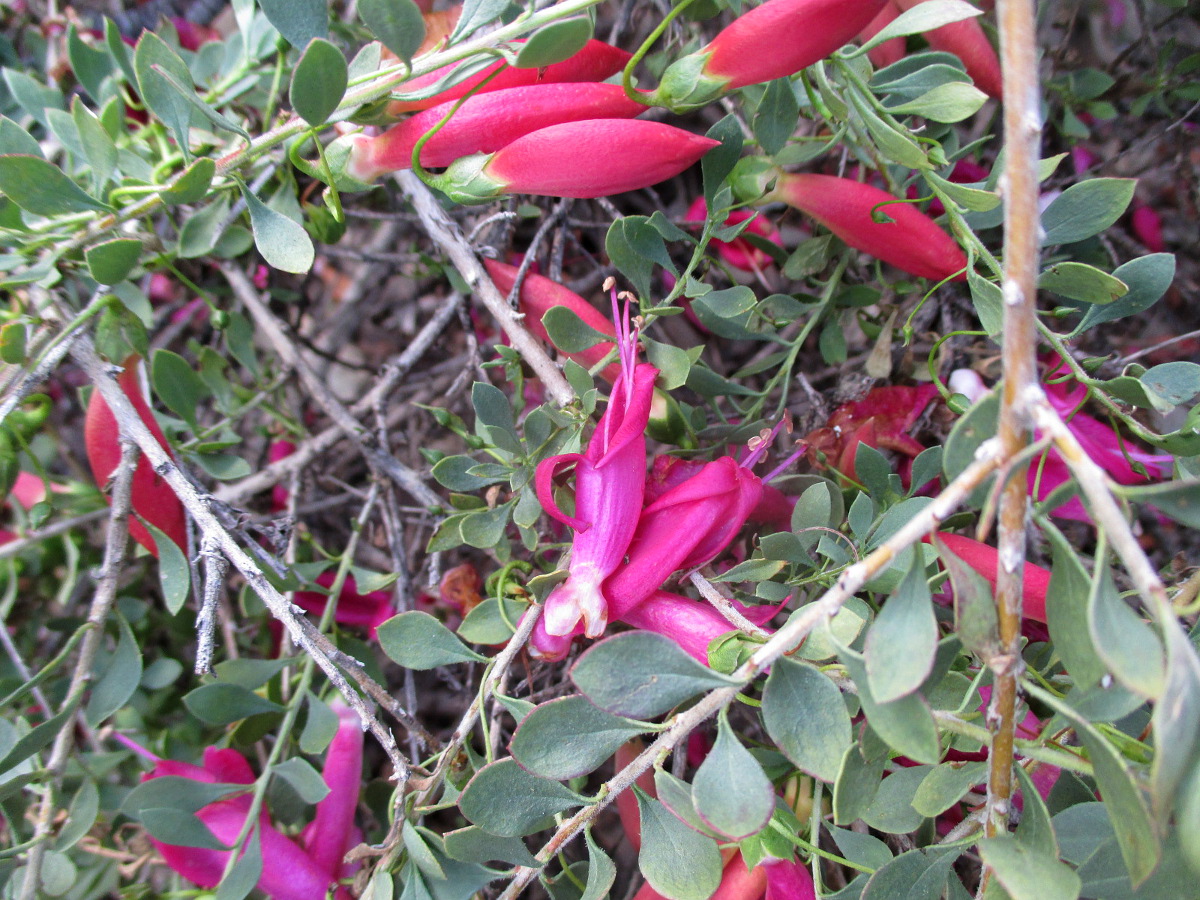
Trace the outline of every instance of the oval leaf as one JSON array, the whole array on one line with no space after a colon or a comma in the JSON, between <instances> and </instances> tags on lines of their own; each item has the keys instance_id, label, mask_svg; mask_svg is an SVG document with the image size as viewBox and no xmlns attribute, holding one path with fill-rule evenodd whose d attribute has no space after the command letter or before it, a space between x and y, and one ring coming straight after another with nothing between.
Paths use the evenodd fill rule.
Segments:
<instances>
[{"instance_id":1,"label":"oval leaf","mask_svg":"<svg viewBox=\"0 0 1200 900\"><path fill-rule=\"evenodd\" d=\"M142 250L142 244L140 240L129 238L111 240L88 248L85 252L85 260L91 275L98 283L105 285L114 285L124 280L138 264Z\"/></svg>"},{"instance_id":2,"label":"oval leaf","mask_svg":"<svg viewBox=\"0 0 1200 900\"><path fill-rule=\"evenodd\" d=\"M406 668L421 670L468 661L485 661L486 658L468 648L448 629L439 621L429 614L418 611L410 611L391 618L378 627L377 636L383 650L393 661Z\"/></svg>"},{"instance_id":3,"label":"oval leaf","mask_svg":"<svg viewBox=\"0 0 1200 900\"><path fill-rule=\"evenodd\" d=\"M410 62L413 55L423 42L426 32L425 24L420 10L412 0L359 0L357 7L360 18L374 36L389 50L406 63Z\"/></svg>"},{"instance_id":4,"label":"oval leaf","mask_svg":"<svg viewBox=\"0 0 1200 900\"><path fill-rule=\"evenodd\" d=\"M557 780L565 780L590 773L613 755L620 746L649 729L640 723L612 715L598 708L581 695L554 700L538 707L521 722L509 746L513 756L522 767L536 775Z\"/></svg>"},{"instance_id":5,"label":"oval leaf","mask_svg":"<svg viewBox=\"0 0 1200 900\"><path fill-rule=\"evenodd\" d=\"M315 250L311 239L302 225L266 205L250 189L240 185L250 213L254 242L266 262L274 268L299 275L308 272L315 259Z\"/></svg>"},{"instance_id":6,"label":"oval leaf","mask_svg":"<svg viewBox=\"0 0 1200 900\"><path fill-rule=\"evenodd\" d=\"M293 72L290 90L290 100L294 111L313 127L323 125L337 108L345 93L348 81L348 70L346 61L341 51L326 39L314 38L305 49Z\"/></svg>"},{"instance_id":7,"label":"oval leaf","mask_svg":"<svg viewBox=\"0 0 1200 900\"><path fill-rule=\"evenodd\" d=\"M937 625L921 554L914 554L914 562L895 593L887 599L874 624L868 632L865 645L866 669L872 693L878 702L885 703L910 694L919 688L932 669L938 638Z\"/></svg>"},{"instance_id":8,"label":"oval leaf","mask_svg":"<svg viewBox=\"0 0 1200 900\"><path fill-rule=\"evenodd\" d=\"M721 855L714 840L691 829L660 803L637 790L638 807L640 815L642 844L638 861L639 869L653 889L670 900L708 900L720 884L722 865Z\"/></svg>"},{"instance_id":9,"label":"oval leaf","mask_svg":"<svg viewBox=\"0 0 1200 900\"><path fill-rule=\"evenodd\" d=\"M755 758L741 744L734 735L726 717L722 715L718 727L718 736L712 749L699 768L694 779L692 797L695 810L706 825L733 840L740 840L760 832L769 822L775 807L774 789Z\"/></svg>"},{"instance_id":10,"label":"oval leaf","mask_svg":"<svg viewBox=\"0 0 1200 900\"><path fill-rule=\"evenodd\" d=\"M763 717L768 733L788 759L801 770L823 781L832 782L836 779L845 753L852 743L851 721L840 691L829 678L814 667L785 657L773 664L763 695Z\"/></svg>"},{"instance_id":11,"label":"oval leaf","mask_svg":"<svg viewBox=\"0 0 1200 900\"><path fill-rule=\"evenodd\" d=\"M20 154L0 156L0 191L19 207L37 215L50 216L95 210L111 211L110 207L89 195L56 166L39 157Z\"/></svg>"},{"instance_id":12,"label":"oval leaf","mask_svg":"<svg viewBox=\"0 0 1200 900\"><path fill-rule=\"evenodd\" d=\"M567 59L582 49L593 36L593 26L590 18L584 16L557 21L545 26L530 36L522 46L514 64L518 68L542 68Z\"/></svg>"},{"instance_id":13,"label":"oval leaf","mask_svg":"<svg viewBox=\"0 0 1200 900\"><path fill-rule=\"evenodd\" d=\"M602 641L586 651L572 669L571 676L578 689L600 708L617 715L644 720L665 712L687 699L706 690L737 684L697 662L669 638L648 632L631 632Z\"/></svg>"}]
</instances>

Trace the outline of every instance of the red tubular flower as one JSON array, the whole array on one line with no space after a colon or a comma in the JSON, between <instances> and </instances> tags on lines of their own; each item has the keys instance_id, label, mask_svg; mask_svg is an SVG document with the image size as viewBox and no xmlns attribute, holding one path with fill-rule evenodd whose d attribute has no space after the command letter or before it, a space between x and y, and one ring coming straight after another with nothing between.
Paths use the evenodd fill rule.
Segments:
<instances>
[{"instance_id":1,"label":"red tubular flower","mask_svg":"<svg viewBox=\"0 0 1200 900\"><path fill-rule=\"evenodd\" d=\"M705 463L699 460L689 460L667 455L658 455L653 461L645 490L645 500L647 504L654 502L668 490L685 481L704 467ZM782 530L789 530L796 498L785 495L775 487L764 483L760 500L747 516L748 521L768 524Z\"/></svg>"},{"instance_id":2,"label":"red tubular flower","mask_svg":"<svg viewBox=\"0 0 1200 900\"><path fill-rule=\"evenodd\" d=\"M523 323L531 333L548 344L553 344L542 322L543 318L552 307L562 306L571 310L586 324L597 331L615 337L612 323L591 304L581 297L553 280L530 272L524 278L519 298L519 309L526 317ZM518 268L490 259L484 259L484 265L497 288L504 293L509 293L516 282ZM589 369L611 352L613 343L601 342L586 350L565 355ZM602 370L601 375L612 384L620 374L620 363L613 363Z\"/></svg>"},{"instance_id":3,"label":"red tubular flower","mask_svg":"<svg viewBox=\"0 0 1200 900\"><path fill-rule=\"evenodd\" d=\"M477 155L458 160L432 182L455 201L463 204L487 202L507 193L579 198L595 198L643 188L679 174L720 142L672 126L645 120L593 119L555 125L524 135L491 155Z\"/></svg>"},{"instance_id":4,"label":"red tubular flower","mask_svg":"<svg viewBox=\"0 0 1200 900\"><path fill-rule=\"evenodd\" d=\"M826 425L811 432L805 438L813 463L819 462L818 453L823 455L825 464L856 481L855 459L859 443L886 449L913 458L926 448L907 432L938 394L936 387L926 384L915 387L889 386L873 389L861 400L845 404L834 411Z\"/></svg>"},{"instance_id":5,"label":"red tubular flower","mask_svg":"<svg viewBox=\"0 0 1200 900\"><path fill-rule=\"evenodd\" d=\"M615 801L623 830L628 841L635 851L640 851L641 846L640 815L635 795L631 789L620 792ZM619 747L614 756L614 770L620 772L645 750L645 742L639 738L634 738ZM656 798L657 794L654 782L653 769L643 772L634 783L651 797Z\"/></svg>"},{"instance_id":6,"label":"red tubular flower","mask_svg":"<svg viewBox=\"0 0 1200 900\"><path fill-rule=\"evenodd\" d=\"M790 76L826 57L855 37L879 12L886 0L769 0L740 16L724 29L704 48L674 62L664 73L656 99L676 111L694 109L735 88Z\"/></svg>"},{"instance_id":7,"label":"red tubular flower","mask_svg":"<svg viewBox=\"0 0 1200 900\"><path fill-rule=\"evenodd\" d=\"M876 69L881 69L898 61L904 57L906 50L906 40L902 37L897 37L888 40L868 51L867 55ZM892 0L887 0L878 13L859 34L859 40L865 43L871 39L899 16L900 11Z\"/></svg>"},{"instance_id":8,"label":"red tubular flower","mask_svg":"<svg viewBox=\"0 0 1200 900\"><path fill-rule=\"evenodd\" d=\"M357 717L341 706L338 710L340 724L327 756L324 778L331 791L317 806L316 817L304 833L300 845L271 826L265 810L261 814L258 827L264 868L256 887L275 900L324 900L332 883L352 873L342 860L345 854L361 837L353 823L361 776L363 734ZM156 758L154 771L143 776L143 781L164 776L175 776L206 783L253 784L255 777L244 757L235 750L210 747L204 751L204 767ZM170 867L191 882L207 889L219 885L230 852L166 844L152 837L150 839ZM218 840L229 846L235 842L250 810L251 798L245 793L206 805L196 814ZM336 900L349 900L350 894L343 888L337 888Z\"/></svg>"},{"instance_id":9,"label":"red tubular flower","mask_svg":"<svg viewBox=\"0 0 1200 900\"><path fill-rule=\"evenodd\" d=\"M991 97L1001 99L1003 91L1001 68L996 52L983 30L976 16L941 26L924 34L932 49L950 53L959 57L967 73L978 88ZM925 0L893 0L901 10L911 9Z\"/></svg>"},{"instance_id":10,"label":"red tubular flower","mask_svg":"<svg viewBox=\"0 0 1200 900\"><path fill-rule=\"evenodd\" d=\"M393 102L388 104L388 111L393 114L423 110L463 96L498 70L503 70L481 88L480 93L528 85L567 82L601 82L622 69L631 57L630 53L597 40L589 40L585 46L568 59L543 68L514 68L503 62L499 62L431 97L418 100ZM459 63L455 63L403 83L396 89L406 92L414 92L431 87L447 75ZM525 43L523 39L510 42L515 46Z\"/></svg>"},{"instance_id":11,"label":"red tubular flower","mask_svg":"<svg viewBox=\"0 0 1200 900\"><path fill-rule=\"evenodd\" d=\"M154 540L138 516L163 532L186 553L187 535L185 514L181 503L171 487L158 475L145 457L140 457L131 484L131 505L136 516L129 519L129 533L156 558L159 554ZM89 463L97 484L104 488L120 463L121 451L117 422L99 390L93 390L85 419L85 442ZM139 358L130 356L125 362L117 382L162 448L170 453L165 436L156 421L141 388L138 372Z\"/></svg>"},{"instance_id":12,"label":"red tubular flower","mask_svg":"<svg viewBox=\"0 0 1200 900\"><path fill-rule=\"evenodd\" d=\"M462 157L478 153L492 153L526 134L563 122L592 119L631 118L645 111L646 107L628 98L621 86L601 83L548 83L498 90L473 96L465 101L449 120L422 148L420 164L429 167L445 167ZM369 182L388 172L410 168L414 147L423 135L435 126L452 108L456 101L449 101L412 116L375 137L354 136L346 168L347 174L360 181Z\"/></svg>"},{"instance_id":13,"label":"red tubular flower","mask_svg":"<svg viewBox=\"0 0 1200 900\"><path fill-rule=\"evenodd\" d=\"M995 588L997 580L998 564L998 550L966 536L938 532L936 540L988 582ZM1025 617L1046 624L1046 600L1051 574L1048 570L1031 563L1025 563L1023 580L1023 612Z\"/></svg>"},{"instance_id":14,"label":"red tubular flower","mask_svg":"<svg viewBox=\"0 0 1200 900\"><path fill-rule=\"evenodd\" d=\"M394 614L391 595L386 591L372 591L365 595L359 593L353 575L346 576L335 613L335 621L340 624L361 627L374 637L376 628ZM322 615L329 601L328 594L315 591L297 591L294 596L294 602L308 612L316 616ZM325 588L331 587L336 579L335 572L327 571L317 576L316 583Z\"/></svg>"},{"instance_id":15,"label":"red tubular flower","mask_svg":"<svg viewBox=\"0 0 1200 900\"><path fill-rule=\"evenodd\" d=\"M772 257L742 237L738 237L729 242L713 239L709 244L728 265L745 272L759 272L773 262ZM744 210L735 210L725 219L724 226L736 225L749 219L753 220L746 228L746 233L758 235L782 247L782 239L777 228L763 217L763 213ZM704 196L695 199L685 214L684 224L704 224L708 211Z\"/></svg>"},{"instance_id":16,"label":"red tubular flower","mask_svg":"<svg viewBox=\"0 0 1200 900\"><path fill-rule=\"evenodd\" d=\"M912 204L901 201L881 189L848 179L818 174L786 174L779 178L775 189L766 199L787 203L815 219L850 246L876 257L916 276L937 280L965 280L967 259L960 247L946 232ZM875 221L872 213L877 211L893 221Z\"/></svg>"},{"instance_id":17,"label":"red tubular flower","mask_svg":"<svg viewBox=\"0 0 1200 900\"><path fill-rule=\"evenodd\" d=\"M584 454L566 454L546 459L537 466L535 478L538 497L547 513L575 530L567 580L553 589L547 599L542 620L549 635L570 635L581 620L588 637L601 635L609 619L609 603L601 583L620 565L638 522L642 502L646 462L645 433L658 369L646 364L636 364L636 332L630 332L627 315L619 341L623 371L614 386L609 404ZM553 500L553 477L560 468L575 463L576 487L576 516L566 516Z\"/></svg>"},{"instance_id":18,"label":"red tubular flower","mask_svg":"<svg viewBox=\"0 0 1200 900\"><path fill-rule=\"evenodd\" d=\"M805 864L794 859L782 859L767 856L759 866L766 870L767 887L765 896L767 900L817 900L814 881L808 868Z\"/></svg>"}]
</instances>

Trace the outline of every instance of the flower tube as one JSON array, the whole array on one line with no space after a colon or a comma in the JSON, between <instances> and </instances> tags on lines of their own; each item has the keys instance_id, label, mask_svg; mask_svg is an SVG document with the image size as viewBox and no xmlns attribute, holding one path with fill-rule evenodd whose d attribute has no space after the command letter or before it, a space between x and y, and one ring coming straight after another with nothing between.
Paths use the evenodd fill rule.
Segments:
<instances>
[{"instance_id":1,"label":"flower tube","mask_svg":"<svg viewBox=\"0 0 1200 900\"><path fill-rule=\"evenodd\" d=\"M819 222L850 246L883 260L913 275L934 280L966 280L967 259L962 250L950 235L912 204L905 202L878 188L849 179L817 174L786 174L780 176L773 191L767 194L763 202L780 201L796 208ZM892 221L877 221L873 216L877 212Z\"/></svg>"},{"instance_id":2,"label":"flower tube","mask_svg":"<svg viewBox=\"0 0 1200 900\"><path fill-rule=\"evenodd\" d=\"M690 167L720 142L663 123L632 119L595 119L552 125L521 137L494 153L461 158L430 182L459 204L484 203L509 193L578 198L595 198L640 189L670 178Z\"/></svg>"},{"instance_id":3,"label":"flower tube","mask_svg":"<svg viewBox=\"0 0 1200 900\"><path fill-rule=\"evenodd\" d=\"M669 637L691 656L704 665L708 665L708 649L713 640L738 629L711 605L676 594L660 590L656 591L640 603L623 613L621 620L637 629L649 631ZM735 603L739 611L755 624L762 624L773 616L778 608L774 606L748 607Z\"/></svg>"},{"instance_id":4,"label":"flower tube","mask_svg":"<svg viewBox=\"0 0 1200 900\"><path fill-rule=\"evenodd\" d=\"M472 96L462 103L447 122L421 149L421 166L445 167L462 157L497 151L518 138L551 125L586 119L633 118L647 108L628 98L620 86L600 83L548 83L503 89ZM410 168L414 149L418 141L450 112L456 101L449 101L412 116L376 136L357 135L352 140L345 173L360 181L369 182L388 172Z\"/></svg>"},{"instance_id":5,"label":"flower tube","mask_svg":"<svg viewBox=\"0 0 1200 900\"><path fill-rule=\"evenodd\" d=\"M138 459L131 486L131 505L135 515L129 519L129 534L157 558L158 550L155 541L140 519L160 530L186 552L187 544L186 518L183 507L173 490L155 471L149 460L142 456ZM96 388L91 394L85 420L84 434L88 460L97 484L104 487L119 465L121 454L119 431L115 416ZM163 449L170 454L169 445L146 400L140 383L137 357L131 357L125 361L118 383L140 417Z\"/></svg>"},{"instance_id":6,"label":"flower tube","mask_svg":"<svg viewBox=\"0 0 1200 900\"><path fill-rule=\"evenodd\" d=\"M992 547L966 536L946 533L937 533L936 540L988 582L994 590L997 582L998 564L998 551ZM1023 576L1023 615L1043 624L1047 622L1046 603L1051 574L1048 570L1026 561Z\"/></svg>"},{"instance_id":7,"label":"flower tube","mask_svg":"<svg viewBox=\"0 0 1200 900\"><path fill-rule=\"evenodd\" d=\"M884 5L885 0L769 0L740 16L724 29L705 47L674 62L665 72L655 100L678 112L697 108L736 88L790 76L828 56L852 39L869 24Z\"/></svg>"},{"instance_id":8,"label":"flower tube","mask_svg":"<svg viewBox=\"0 0 1200 900\"><path fill-rule=\"evenodd\" d=\"M622 372L614 386L609 404L584 454L565 454L541 461L534 475L538 497L547 513L575 530L567 580L553 589L547 599L542 620L549 635L568 636L581 620L586 634L592 638L602 633L609 619L608 602L601 584L621 562L635 530L642 503L646 463L645 432L658 370L647 364L636 364L636 332L629 329L627 310L619 340ZM566 516L553 500L553 479L560 467L575 463L576 485L576 516ZM615 289L612 298L616 313Z\"/></svg>"},{"instance_id":9,"label":"flower tube","mask_svg":"<svg viewBox=\"0 0 1200 900\"><path fill-rule=\"evenodd\" d=\"M388 112L394 115L422 110L462 97L494 73L500 72L480 88L480 93L528 85L569 82L602 82L622 69L631 57L631 53L597 40L590 40L579 51L567 59L543 68L515 68L501 61L430 97L408 101L394 101L388 104ZM456 63L417 77L397 86L397 91L414 92L430 88L452 71L460 63ZM524 43L524 38L511 42L515 48Z\"/></svg>"}]
</instances>

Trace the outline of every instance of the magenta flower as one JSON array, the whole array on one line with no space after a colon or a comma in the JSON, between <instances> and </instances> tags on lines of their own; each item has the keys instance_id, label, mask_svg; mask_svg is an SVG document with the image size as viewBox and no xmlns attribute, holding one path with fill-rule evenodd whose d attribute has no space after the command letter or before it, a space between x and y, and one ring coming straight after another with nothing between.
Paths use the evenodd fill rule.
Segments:
<instances>
[{"instance_id":1,"label":"magenta flower","mask_svg":"<svg viewBox=\"0 0 1200 900\"><path fill-rule=\"evenodd\" d=\"M772 263L772 257L741 236L728 242L716 239L710 240L710 245L728 265L745 272L760 272ZM741 209L732 211L723 223L724 228L751 220L744 233L754 234L782 247L782 238L777 228L759 212ZM704 196L695 199L686 212L683 220L684 224L703 224L709 214Z\"/></svg>"},{"instance_id":2,"label":"magenta flower","mask_svg":"<svg viewBox=\"0 0 1200 900\"><path fill-rule=\"evenodd\" d=\"M362 764L363 736L358 716L342 704L334 704L339 717L339 728L329 748L323 775L330 792L317 806L316 817L300 836L299 842L282 834L270 824L265 808L260 815L258 830L264 864L257 888L275 900L325 900L333 883L353 873L342 858L362 838L353 822L358 800ZM254 774L243 756L235 750L210 747L204 751L204 766L156 758L154 771L143 776L143 781L165 776L175 776L206 783L254 784ZM169 866L186 879L205 889L219 885L230 852L168 844L149 838ZM240 794L206 805L196 814L217 839L228 846L235 842L245 822L252 802L248 794ZM338 887L335 896L340 900L351 900L345 887Z\"/></svg>"},{"instance_id":3,"label":"magenta flower","mask_svg":"<svg viewBox=\"0 0 1200 900\"><path fill-rule=\"evenodd\" d=\"M784 859L768 856L759 864L766 869L767 886L765 900L816 900L816 893L813 878L807 866L802 862L792 859Z\"/></svg>"},{"instance_id":4,"label":"magenta flower","mask_svg":"<svg viewBox=\"0 0 1200 900\"><path fill-rule=\"evenodd\" d=\"M370 636L374 637L376 628L394 615L391 593L381 590L360 594L353 575L346 575L333 619L339 624L360 627L367 630ZM320 617L324 612L329 600L329 594L317 591L296 591L293 601L313 616ZM334 571L320 573L315 580L318 585L327 589L332 586L336 578Z\"/></svg>"},{"instance_id":5,"label":"magenta flower","mask_svg":"<svg viewBox=\"0 0 1200 900\"><path fill-rule=\"evenodd\" d=\"M637 334L629 329L628 309L617 339L622 368L606 410L585 452L550 457L539 464L535 478L538 499L549 514L575 530L567 579L548 596L542 621L549 635L569 635L581 620L588 637L601 635L609 619L608 600L601 584L622 562L638 522L645 481L646 456L645 435L658 370L647 364L636 364ZM553 480L558 470L574 462L576 481L575 516L567 516L554 501ZM613 290L614 318L618 318Z\"/></svg>"},{"instance_id":6,"label":"magenta flower","mask_svg":"<svg viewBox=\"0 0 1200 900\"><path fill-rule=\"evenodd\" d=\"M656 591L649 597L623 614L622 621L638 629L654 632L669 637L688 653L704 665L708 665L708 648L714 639L737 629L709 604L666 591ZM777 607L771 606L746 607L735 603L740 612L757 625L763 624L775 614Z\"/></svg>"}]
</instances>

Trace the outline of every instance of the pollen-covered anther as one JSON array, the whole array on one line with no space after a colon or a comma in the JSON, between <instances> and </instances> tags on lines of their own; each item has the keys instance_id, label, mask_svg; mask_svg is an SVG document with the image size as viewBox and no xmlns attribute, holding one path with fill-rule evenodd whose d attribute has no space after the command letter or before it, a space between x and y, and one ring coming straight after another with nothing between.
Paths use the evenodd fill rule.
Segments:
<instances>
[{"instance_id":1,"label":"pollen-covered anther","mask_svg":"<svg viewBox=\"0 0 1200 900\"><path fill-rule=\"evenodd\" d=\"M606 291L606 292L614 289L616 285L616 279L612 276L608 276L604 281L602 285L602 290Z\"/></svg>"}]
</instances>

